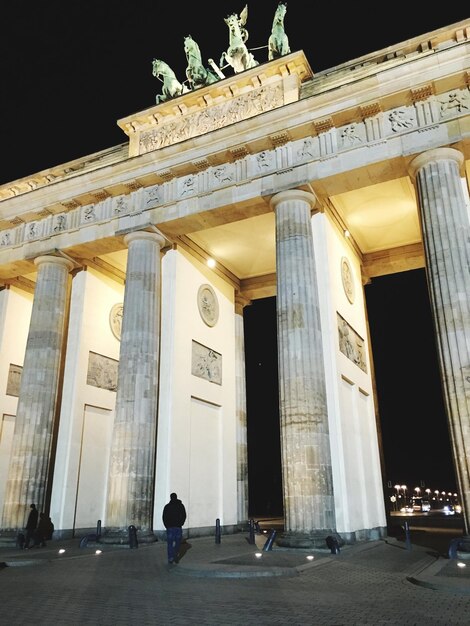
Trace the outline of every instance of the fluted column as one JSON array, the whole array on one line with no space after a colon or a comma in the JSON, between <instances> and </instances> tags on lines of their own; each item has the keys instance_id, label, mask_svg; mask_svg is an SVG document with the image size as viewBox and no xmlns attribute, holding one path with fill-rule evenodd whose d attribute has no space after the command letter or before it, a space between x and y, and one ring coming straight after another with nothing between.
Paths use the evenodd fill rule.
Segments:
<instances>
[{"instance_id":1,"label":"fluted column","mask_svg":"<svg viewBox=\"0 0 470 626\"><path fill-rule=\"evenodd\" d=\"M50 256L40 256L34 260L37 267L37 278L21 381L3 513L2 528L8 530L23 528L30 504L35 503L39 511L45 510L48 481L50 475L51 451L56 404L67 307L68 287L68 275L74 264L65 258Z\"/></svg>"},{"instance_id":2,"label":"fluted column","mask_svg":"<svg viewBox=\"0 0 470 626\"><path fill-rule=\"evenodd\" d=\"M111 451L107 501L106 530L103 540L109 542L127 543L127 527L132 524L140 531L138 537L140 541L153 541L152 517L155 470L155 461L160 331L160 291L161 269L160 250L166 240L159 234L141 231L126 235L124 240L129 249L126 275L115 415Z\"/></svg>"},{"instance_id":3,"label":"fluted column","mask_svg":"<svg viewBox=\"0 0 470 626\"><path fill-rule=\"evenodd\" d=\"M311 223L311 210L317 200L313 194L298 190L291 190L275 195L271 201L276 219L277 297L277 313L282 469L284 501L285 533L277 543L292 547L325 547L325 537L335 532L335 518L325 379L318 293Z\"/></svg>"},{"instance_id":4,"label":"fluted column","mask_svg":"<svg viewBox=\"0 0 470 626\"><path fill-rule=\"evenodd\" d=\"M466 533L469 534L470 508L470 223L459 172L464 156L457 150L450 148L441 148L424 153L414 159L410 166L410 175L415 176L418 193L429 290L437 339L437 346L455 465L464 512Z\"/></svg>"},{"instance_id":5,"label":"fluted column","mask_svg":"<svg viewBox=\"0 0 470 626\"><path fill-rule=\"evenodd\" d=\"M236 432L237 442L237 516L239 525L247 522L248 518L248 467L247 444L247 424L246 391L245 350L244 331L243 310L244 306L251 304L251 301L245 298L241 294L237 294L235 298L235 366L236 388L236 406L237 428Z\"/></svg>"}]
</instances>

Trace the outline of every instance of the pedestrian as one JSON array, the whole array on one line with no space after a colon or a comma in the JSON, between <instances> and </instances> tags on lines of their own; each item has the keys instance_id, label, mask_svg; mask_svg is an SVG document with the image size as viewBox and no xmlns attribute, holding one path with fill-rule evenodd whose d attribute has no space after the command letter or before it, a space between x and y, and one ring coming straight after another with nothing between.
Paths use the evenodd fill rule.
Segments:
<instances>
[{"instance_id":1,"label":"pedestrian","mask_svg":"<svg viewBox=\"0 0 470 626\"><path fill-rule=\"evenodd\" d=\"M47 519L46 526L47 528L46 539L51 540L53 539L54 527L54 525L52 521L50 515Z\"/></svg>"},{"instance_id":2,"label":"pedestrian","mask_svg":"<svg viewBox=\"0 0 470 626\"><path fill-rule=\"evenodd\" d=\"M38 511L35 504L30 504L30 511L27 522L25 528L26 531L25 536L24 549L28 549L30 541L33 539L38 522Z\"/></svg>"},{"instance_id":3,"label":"pedestrian","mask_svg":"<svg viewBox=\"0 0 470 626\"><path fill-rule=\"evenodd\" d=\"M170 501L164 507L162 517L163 523L167 532L167 551L169 564L177 563L182 537L182 528L186 519L186 510L181 500L177 498L177 493L170 493Z\"/></svg>"},{"instance_id":4,"label":"pedestrian","mask_svg":"<svg viewBox=\"0 0 470 626\"><path fill-rule=\"evenodd\" d=\"M45 513L41 512L39 515L39 522L36 529L34 537L34 547L46 547L46 539L48 538L49 530L49 523Z\"/></svg>"}]
</instances>

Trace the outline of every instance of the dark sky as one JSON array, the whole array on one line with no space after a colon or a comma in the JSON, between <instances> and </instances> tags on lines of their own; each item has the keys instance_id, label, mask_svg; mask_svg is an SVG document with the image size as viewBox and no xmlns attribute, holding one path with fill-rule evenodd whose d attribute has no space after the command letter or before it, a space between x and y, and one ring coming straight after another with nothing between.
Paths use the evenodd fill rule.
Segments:
<instances>
[{"instance_id":1,"label":"dark sky","mask_svg":"<svg viewBox=\"0 0 470 626\"><path fill-rule=\"evenodd\" d=\"M72 2L15 0L2 5L0 47L2 146L1 184L125 142L127 138L115 122L119 119L152 106L162 86L151 74L152 58L160 58L171 66L181 81L185 78L186 59L183 46L184 37L190 34L200 46L204 60L212 57L217 63L228 46L228 28L223 19L230 13L240 13L245 5L242 1L181 3L140 0L96 0ZM465 3L447 3L439 5L438 10L424 10L422 4L410 6L349 3L345 8L327 2L309 4L302 0L289 0L285 26L292 52L303 49L314 73L466 18ZM266 46L269 37L277 0L248 2L248 45L259 62L267 60Z\"/></svg>"},{"instance_id":2,"label":"dark sky","mask_svg":"<svg viewBox=\"0 0 470 626\"><path fill-rule=\"evenodd\" d=\"M244 8L244 2L202 2L184 3L137 0L104 0L32 3L28 0L19 0L3 4L0 43L2 150L0 185L125 142L127 138L116 123L118 119L153 106L162 85L151 75L151 62L154 57L167 61L182 82L185 77L186 60L183 46L184 36L191 35L200 46L204 61L211 57L217 62L228 46L228 30L223 18ZM374 334L377 376L385 381L380 404L391 481L412 482L412 459L424 459L415 479L434 480L449 473L449 454L434 374L426 374L433 383L418 388L418 373L423 373L429 360L425 354L432 337L424 333L423 284L420 280L408 282L401 276L376 279L368 289L372 309L378 308L379 328ZM468 18L464 3L443 3L434 10L421 3L414 5L349 4L345 7L330 3L307 3L303 0L289 0L285 24L292 52L303 49L314 73ZM256 321L256 310L264 309L265 320L270 310L271 322L257 327L257 341L248 348L247 366L255 377L268 374L263 392L265 409L254 403L251 436L261 441L260 453L268 456L266 444L278 454L276 427L260 426L261 433L253 433L253 419L260 423L266 413L277 418L276 362L272 354L264 353L263 341L272 346L275 329L274 301L256 303L248 314ZM267 60L266 48L277 0L248 3L248 46L260 63ZM387 368L410 368L408 375L400 374L402 381L413 380L409 404L397 403L397 392L385 384L392 378ZM279 483L276 461L264 464L262 485ZM264 506L272 511L278 506L275 486L264 491ZM397 302L406 300L406 311L392 313ZM410 330L410 312L417 312L417 325ZM417 341L421 334L425 347Z\"/></svg>"}]
</instances>

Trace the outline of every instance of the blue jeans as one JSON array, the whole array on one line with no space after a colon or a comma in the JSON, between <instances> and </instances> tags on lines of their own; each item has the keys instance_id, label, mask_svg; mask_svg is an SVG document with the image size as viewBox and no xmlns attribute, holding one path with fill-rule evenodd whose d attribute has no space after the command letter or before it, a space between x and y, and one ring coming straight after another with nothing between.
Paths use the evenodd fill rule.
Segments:
<instances>
[{"instance_id":1,"label":"blue jeans","mask_svg":"<svg viewBox=\"0 0 470 626\"><path fill-rule=\"evenodd\" d=\"M181 543L182 537L182 527L171 527L167 529L167 546L168 562L170 563L174 562L178 555Z\"/></svg>"}]
</instances>

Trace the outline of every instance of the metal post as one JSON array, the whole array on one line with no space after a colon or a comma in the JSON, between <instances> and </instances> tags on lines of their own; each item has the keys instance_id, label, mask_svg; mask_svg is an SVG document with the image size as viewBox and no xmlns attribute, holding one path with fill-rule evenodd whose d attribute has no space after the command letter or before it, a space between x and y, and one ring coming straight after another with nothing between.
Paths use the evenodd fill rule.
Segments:
<instances>
[{"instance_id":1,"label":"metal post","mask_svg":"<svg viewBox=\"0 0 470 626\"><path fill-rule=\"evenodd\" d=\"M412 547L411 545L410 532L409 525L408 521L404 521L405 538L406 549L410 551Z\"/></svg>"},{"instance_id":2,"label":"metal post","mask_svg":"<svg viewBox=\"0 0 470 626\"><path fill-rule=\"evenodd\" d=\"M221 542L221 534L220 519L218 518L216 519L215 536L215 542L216 544L220 544Z\"/></svg>"},{"instance_id":3,"label":"metal post","mask_svg":"<svg viewBox=\"0 0 470 626\"><path fill-rule=\"evenodd\" d=\"M98 520L97 523L96 536L98 541L100 540L101 534L101 520Z\"/></svg>"},{"instance_id":4,"label":"metal post","mask_svg":"<svg viewBox=\"0 0 470 626\"><path fill-rule=\"evenodd\" d=\"M264 546L263 547L263 551L268 551L272 550L272 548L277 532L276 530L272 529L268 538Z\"/></svg>"},{"instance_id":5,"label":"metal post","mask_svg":"<svg viewBox=\"0 0 470 626\"><path fill-rule=\"evenodd\" d=\"M255 520L251 519L249 521L249 538L248 542L250 545L254 545L255 543L255 530L254 521Z\"/></svg>"},{"instance_id":6,"label":"metal post","mask_svg":"<svg viewBox=\"0 0 470 626\"><path fill-rule=\"evenodd\" d=\"M129 547L132 548L138 548L137 531L135 526L131 524L128 528L129 540Z\"/></svg>"}]
</instances>

